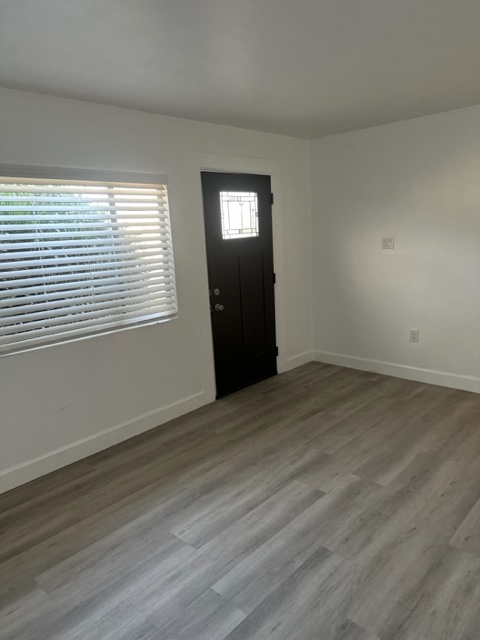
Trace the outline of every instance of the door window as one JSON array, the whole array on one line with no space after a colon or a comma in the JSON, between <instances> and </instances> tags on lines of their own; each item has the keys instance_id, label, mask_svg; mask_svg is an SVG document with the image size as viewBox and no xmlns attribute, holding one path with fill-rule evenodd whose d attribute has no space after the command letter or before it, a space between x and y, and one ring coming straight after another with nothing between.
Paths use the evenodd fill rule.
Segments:
<instances>
[{"instance_id":1,"label":"door window","mask_svg":"<svg viewBox=\"0 0 480 640\"><path fill-rule=\"evenodd\" d=\"M248 192L220 191L221 218L222 226L222 236L224 240L239 238L255 237L259 235L258 212L258 193Z\"/></svg>"}]
</instances>

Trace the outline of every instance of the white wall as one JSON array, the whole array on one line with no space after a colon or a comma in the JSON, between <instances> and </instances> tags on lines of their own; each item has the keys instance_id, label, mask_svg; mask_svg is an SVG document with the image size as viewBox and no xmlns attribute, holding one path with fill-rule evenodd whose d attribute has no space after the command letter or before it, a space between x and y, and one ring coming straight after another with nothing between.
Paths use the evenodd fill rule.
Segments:
<instances>
[{"instance_id":1,"label":"white wall","mask_svg":"<svg viewBox=\"0 0 480 640\"><path fill-rule=\"evenodd\" d=\"M314 284L314 346L316 359L480 392L480 106L315 140L312 147ZM394 251L380 249L382 236L395 236ZM410 344L408 333L411 328L420 329L420 343Z\"/></svg>"},{"instance_id":2,"label":"white wall","mask_svg":"<svg viewBox=\"0 0 480 640\"><path fill-rule=\"evenodd\" d=\"M310 150L308 141L220 126L212 125L81 102L0 89L0 163L166 173L169 177L170 200L179 298L179 318L171 322L0 358L0 490L5 490L156 425L214 399L214 389L199 167L271 173L276 197L274 209L274 237L277 278L277 336L280 349L279 370L284 370L311 359L310 173Z\"/></svg>"}]
</instances>

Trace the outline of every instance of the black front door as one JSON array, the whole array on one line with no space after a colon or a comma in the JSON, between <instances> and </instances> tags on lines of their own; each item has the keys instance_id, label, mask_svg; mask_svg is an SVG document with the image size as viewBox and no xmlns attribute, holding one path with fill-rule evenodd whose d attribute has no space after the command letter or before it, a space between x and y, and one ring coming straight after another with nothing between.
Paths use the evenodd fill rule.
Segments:
<instances>
[{"instance_id":1,"label":"black front door","mask_svg":"<svg viewBox=\"0 0 480 640\"><path fill-rule=\"evenodd\" d=\"M217 398L276 374L276 354L273 255L271 193L270 176L202 172L202 177L208 268Z\"/></svg>"}]
</instances>

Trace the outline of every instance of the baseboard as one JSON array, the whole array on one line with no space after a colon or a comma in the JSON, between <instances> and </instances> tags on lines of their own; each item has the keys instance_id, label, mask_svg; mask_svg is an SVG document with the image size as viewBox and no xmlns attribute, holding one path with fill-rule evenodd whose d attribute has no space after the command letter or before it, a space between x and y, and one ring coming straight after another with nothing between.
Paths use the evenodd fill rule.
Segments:
<instances>
[{"instance_id":1,"label":"baseboard","mask_svg":"<svg viewBox=\"0 0 480 640\"><path fill-rule=\"evenodd\" d=\"M287 358L286 361L285 372L290 370L308 363L313 360L313 352L310 350L303 352L294 356Z\"/></svg>"},{"instance_id":2,"label":"baseboard","mask_svg":"<svg viewBox=\"0 0 480 640\"><path fill-rule=\"evenodd\" d=\"M73 443L17 465L6 469L0 472L0 494L60 468L119 443L196 409L211 402L206 393L203 391L176 402L157 409Z\"/></svg>"},{"instance_id":3,"label":"baseboard","mask_svg":"<svg viewBox=\"0 0 480 640\"><path fill-rule=\"evenodd\" d=\"M422 368L375 360L335 353L322 351L314 351L312 355L315 361L368 371L374 371L378 373L425 383L439 385L472 392L480 393L480 378L472 376L462 375Z\"/></svg>"}]
</instances>

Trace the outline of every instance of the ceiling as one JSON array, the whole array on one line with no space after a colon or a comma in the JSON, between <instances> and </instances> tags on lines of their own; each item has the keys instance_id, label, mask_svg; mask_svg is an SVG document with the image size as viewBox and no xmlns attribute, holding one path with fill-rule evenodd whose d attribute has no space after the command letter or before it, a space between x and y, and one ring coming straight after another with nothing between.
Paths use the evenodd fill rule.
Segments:
<instances>
[{"instance_id":1,"label":"ceiling","mask_svg":"<svg viewBox=\"0 0 480 640\"><path fill-rule=\"evenodd\" d=\"M0 86L51 94L187 118L309 138L381 124L480 103L480 0L0 0Z\"/></svg>"}]
</instances>

